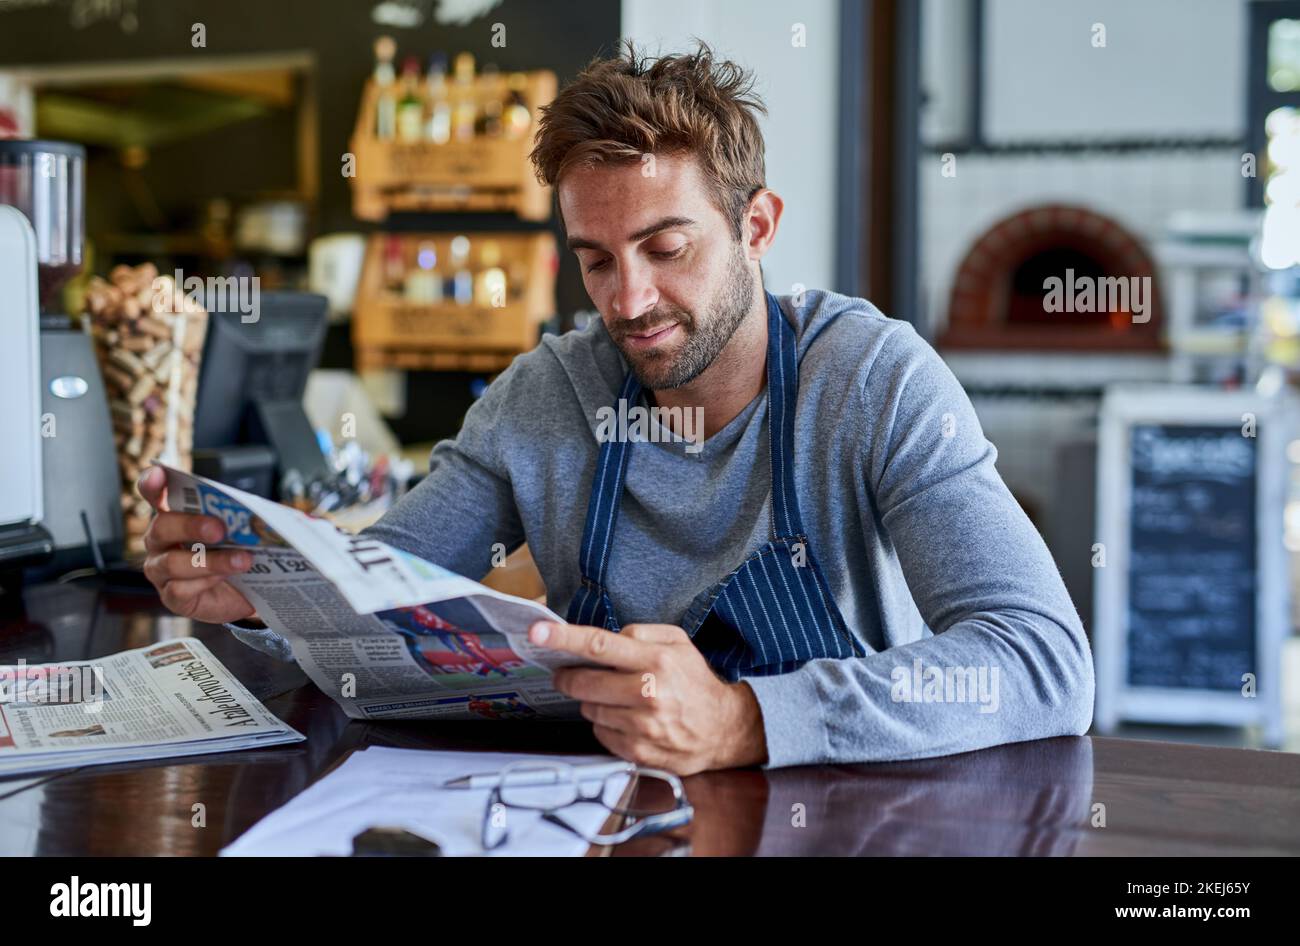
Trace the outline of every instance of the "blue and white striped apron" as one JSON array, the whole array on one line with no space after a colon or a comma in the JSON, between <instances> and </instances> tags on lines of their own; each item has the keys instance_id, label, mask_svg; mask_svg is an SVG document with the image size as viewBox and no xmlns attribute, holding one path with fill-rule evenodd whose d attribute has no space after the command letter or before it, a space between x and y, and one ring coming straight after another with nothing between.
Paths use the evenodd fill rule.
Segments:
<instances>
[{"instance_id":1,"label":"blue and white striped apron","mask_svg":"<svg viewBox=\"0 0 1300 946\"><path fill-rule=\"evenodd\" d=\"M865 656L865 650L847 628L811 548L800 517L793 469L795 404L798 388L795 335L773 295L767 292L768 326L767 375L771 478L771 517L768 540L715 586L696 597L682 624L715 672L726 679L786 673L813 659ZM588 507L580 560L582 583L567 611L568 623L622 630L605 585L631 447L627 439L610 438L602 445ZM638 403L642 387L629 371L620 396L628 406Z\"/></svg>"}]
</instances>

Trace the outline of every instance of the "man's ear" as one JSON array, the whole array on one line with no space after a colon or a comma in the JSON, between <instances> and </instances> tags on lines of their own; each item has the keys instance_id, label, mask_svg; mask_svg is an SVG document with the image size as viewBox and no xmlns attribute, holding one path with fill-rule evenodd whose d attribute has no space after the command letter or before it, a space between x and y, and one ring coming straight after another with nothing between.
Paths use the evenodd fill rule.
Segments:
<instances>
[{"instance_id":1,"label":"man's ear","mask_svg":"<svg viewBox=\"0 0 1300 946\"><path fill-rule=\"evenodd\" d=\"M772 190L763 187L749 201L744 222L744 235L746 255L749 259L760 260L764 257L774 242L784 204L781 198Z\"/></svg>"}]
</instances>

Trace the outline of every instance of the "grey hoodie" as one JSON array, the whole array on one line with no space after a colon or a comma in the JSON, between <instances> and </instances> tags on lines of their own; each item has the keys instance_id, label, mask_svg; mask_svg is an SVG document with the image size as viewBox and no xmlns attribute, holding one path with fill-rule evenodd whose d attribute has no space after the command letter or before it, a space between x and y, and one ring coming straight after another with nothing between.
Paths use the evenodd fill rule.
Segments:
<instances>
[{"instance_id":1,"label":"grey hoodie","mask_svg":"<svg viewBox=\"0 0 1300 946\"><path fill-rule=\"evenodd\" d=\"M868 653L865 658L815 660L786 675L748 678L762 710L770 766L929 757L1005 743L1086 732L1092 719L1094 677L1088 640L1047 549L995 470L996 451L984 436L969 400L945 364L907 323L887 318L865 300L811 290L797 307L793 296L777 297L798 338L799 388L796 412L795 479L805 528L841 613ZM366 533L472 578L488 573L497 542L509 551L526 540L548 589L548 606L563 616L579 583L579 549L596 458L598 410L616 404L626 365L599 319L585 329L545 338L535 350L517 358L468 411L460 435L433 448L427 477ZM732 570L765 539L770 499L766 391L706 443L644 442L633 446L607 583L620 622L679 623L693 598ZM237 631L247 642L283 652L283 643L268 633Z\"/></svg>"}]
</instances>

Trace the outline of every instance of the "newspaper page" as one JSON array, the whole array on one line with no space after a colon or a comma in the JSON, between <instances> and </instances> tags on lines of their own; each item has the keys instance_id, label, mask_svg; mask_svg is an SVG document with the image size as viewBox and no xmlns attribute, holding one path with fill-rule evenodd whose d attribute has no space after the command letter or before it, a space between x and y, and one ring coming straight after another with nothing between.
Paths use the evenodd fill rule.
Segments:
<instances>
[{"instance_id":1,"label":"newspaper page","mask_svg":"<svg viewBox=\"0 0 1300 946\"><path fill-rule=\"evenodd\" d=\"M227 535L218 548L241 548L253 554L252 568L231 580L256 608L260 619L288 640L303 671L353 719L516 719L578 717L578 703L553 689L550 676L557 667L581 664L578 658L534 646L526 635L534 621L562 620L537 602L504 594L381 542L343 532L324 520L210 480L167 468L170 509L213 516L223 521Z\"/></svg>"},{"instance_id":2,"label":"newspaper page","mask_svg":"<svg viewBox=\"0 0 1300 946\"><path fill-rule=\"evenodd\" d=\"M0 774L233 750L300 741L306 738L274 716L195 638L180 638L90 661L49 664L0 666Z\"/></svg>"}]
</instances>

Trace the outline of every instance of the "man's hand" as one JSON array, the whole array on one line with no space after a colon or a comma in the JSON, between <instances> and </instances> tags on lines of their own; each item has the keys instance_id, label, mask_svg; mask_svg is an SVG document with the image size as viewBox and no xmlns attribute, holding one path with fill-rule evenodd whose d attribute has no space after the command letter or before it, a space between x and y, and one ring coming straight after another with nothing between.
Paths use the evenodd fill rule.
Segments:
<instances>
[{"instance_id":1,"label":"man's hand","mask_svg":"<svg viewBox=\"0 0 1300 946\"><path fill-rule=\"evenodd\" d=\"M160 467L150 467L140 478L137 485L140 493L157 512L144 537L147 554L143 572L158 591L164 605L177 614L200 621L214 623L232 622L253 616L255 610L242 593L227 581L228 576L246 571L252 565L252 557L248 552L233 550L211 550L206 547L220 542L226 533L221 521L214 517L168 511L166 504L166 474ZM203 556L196 554L195 543L204 547Z\"/></svg>"},{"instance_id":2,"label":"man's hand","mask_svg":"<svg viewBox=\"0 0 1300 946\"><path fill-rule=\"evenodd\" d=\"M581 714L593 723L596 738L616 756L686 776L704 770L761 764L767 757L761 713L756 697L746 683L730 684L718 678L682 628L660 624L631 624L618 634L594 627L539 622L529 630L532 643L583 657L602 668L564 668L554 674L556 689L582 703Z\"/></svg>"}]
</instances>

